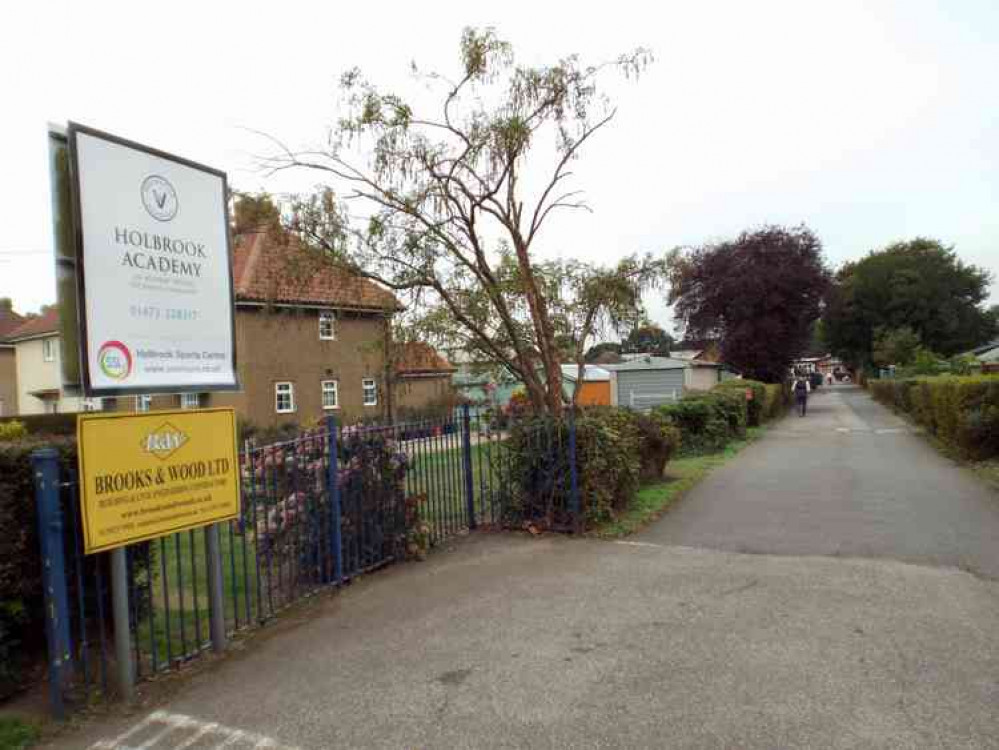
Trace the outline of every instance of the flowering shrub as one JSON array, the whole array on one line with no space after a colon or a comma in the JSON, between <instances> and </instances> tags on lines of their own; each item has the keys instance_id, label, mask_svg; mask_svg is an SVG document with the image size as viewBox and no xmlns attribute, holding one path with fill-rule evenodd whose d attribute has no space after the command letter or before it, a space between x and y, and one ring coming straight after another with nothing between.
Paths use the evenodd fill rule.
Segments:
<instances>
[{"instance_id":1,"label":"flowering shrub","mask_svg":"<svg viewBox=\"0 0 999 750\"><path fill-rule=\"evenodd\" d=\"M254 527L258 555L267 555L270 562L297 562L301 577L308 579L326 579L331 572L330 539L332 505L329 498L330 463L328 434L323 428L302 432L296 439L253 449L244 463L244 526ZM406 498L405 479L410 461L389 430L357 427L341 429L335 470L340 500L341 543L345 567L351 572L395 558L400 559L411 553L419 557L424 547L421 518L422 498Z\"/></svg>"}]
</instances>

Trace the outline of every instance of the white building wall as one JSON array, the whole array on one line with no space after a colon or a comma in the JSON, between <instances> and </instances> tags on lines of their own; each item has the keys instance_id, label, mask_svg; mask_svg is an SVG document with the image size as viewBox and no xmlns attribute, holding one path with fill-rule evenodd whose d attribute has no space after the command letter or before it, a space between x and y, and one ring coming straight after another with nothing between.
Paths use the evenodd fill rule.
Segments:
<instances>
[{"instance_id":1,"label":"white building wall","mask_svg":"<svg viewBox=\"0 0 999 750\"><path fill-rule=\"evenodd\" d=\"M32 395L32 392L59 388L61 394L61 366L58 335L16 342L16 360L18 391L18 412L25 415L46 413L45 401ZM81 410L81 399L60 396L57 408L58 412L75 412ZM52 361L45 361L43 354L44 338L51 339L54 355Z\"/></svg>"}]
</instances>

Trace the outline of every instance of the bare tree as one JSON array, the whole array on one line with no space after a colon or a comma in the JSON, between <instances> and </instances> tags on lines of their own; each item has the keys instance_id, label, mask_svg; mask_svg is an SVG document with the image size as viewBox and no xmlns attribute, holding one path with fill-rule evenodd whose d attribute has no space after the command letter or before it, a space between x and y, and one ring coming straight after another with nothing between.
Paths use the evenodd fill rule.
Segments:
<instances>
[{"instance_id":1,"label":"bare tree","mask_svg":"<svg viewBox=\"0 0 999 750\"><path fill-rule=\"evenodd\" d=\"M465 29L460 44L461 71L457 80L413 68L414 77L438 98L433 116L425 116L400 96L379 90L354 69L340 79L349 113L335 124L323 149L298 153L286 148L268 164L273 169L311 169L324 174L328 182L313 195L295 200L291 228L306 242L352 270L413 298L421 324L461 341L464 347L508 369L522 382L535 409L559 415L563 407L560 336L571 339L574 359L582 364L586 340L602 326L633 318L641 303L641 291L663 272L659 261L629 256L614 270L585 264L541 262L536 251L542 228L556 211L588 208L580 190L569 188L570 168L585 143L614 118L614 110L596 86L600 74L613 71L635 76L650 62L650 54L641 48L602 65L584 67L574 55L549 66L531 67L516 65L511 47L491 30ZM555 159L535 191L527 186L537 174L537 159L527 162L533 151L542 152L554 145Z\"/></svg>"}]
</instances>

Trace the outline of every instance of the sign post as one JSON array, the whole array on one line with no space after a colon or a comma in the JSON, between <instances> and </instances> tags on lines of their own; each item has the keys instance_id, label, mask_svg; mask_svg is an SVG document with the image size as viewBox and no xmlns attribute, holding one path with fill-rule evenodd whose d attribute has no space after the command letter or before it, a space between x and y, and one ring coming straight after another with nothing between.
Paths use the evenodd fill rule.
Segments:
<instances>
[{"instance_id":1,"label":"sign post","mask_svg":"<svg viewBox=\"0 0 999 750\"><path fill-rule=\"evenodd\" d=\"M68 141L76 246L77 311L79 316L82 384L86 396L196 392L237 389L227 178L223 172L71 122Z\"/></svg>"},{"instance_id":2,"label":"sign post","mask_svg":"<svg viewBox=\"0 0 999 750\"><path fill-rule=\"evenodd\" d=\"M72 122L64 132L57 125L50 128L50 169L63 344L64 387L87 397L238 391L227 180L224 172ZM113 616L120 688L126 700L134 696L134 670L129 623L127 545L184 530L206 527L212 643L220 651L226 643L218 523L239 516L240 503L235 414L231 408L142 413L96 413L79 416L77 426L80 502L85 554L111 550Z\"/></svg>"},{"instance_id":3,"label":"sign post","mask_svg":"<svg viewBox=\"0 0 999 750\"><path fill-rule=\"evenodd\" d=\"M124 413L92 413L79 416L77 426L80 494L86 555L239 517L239 482L234 409L217 409L162 411L138 414Z\"/></svg>"}]
</instances>

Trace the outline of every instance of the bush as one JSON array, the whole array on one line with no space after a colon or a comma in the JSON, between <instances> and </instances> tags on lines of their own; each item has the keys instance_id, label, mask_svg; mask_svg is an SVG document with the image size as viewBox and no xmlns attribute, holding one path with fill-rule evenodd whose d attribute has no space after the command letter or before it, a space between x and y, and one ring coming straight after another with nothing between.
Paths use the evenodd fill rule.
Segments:
<instances>
[{"instance_id":1,"label":"bush","mask_svg":"<svg viewBox=\"0 0 999 750\"><path fill-rule=\"evenodd\" d=\"M65 440L58 441L27 438L16 442L0 443L0 528L3 532L0 536L0 611L0 697L10 694L20 686L22 670L31 656L44 651L44 612L41 557L37 531L37 518L30 453L43 446L57 447L66 461L75 461L75 441Z\"/></svg>"},{"instance_id":2,"label":"bush","mask_svg":"<svg viewBox=\"0 0 999 750\"><path fill-rule=\"evenodd\" d=\"M585 523L591 525L607 521L629 506L642 481L660 478L669 459L679 446L680 432L671 422L660 415L645 415L615 407L594 407L580 411L576 419L576 441L577 473ZM511 424L509 437L504 443L504 451L497 463L505 499L506 522L516 525L528 521L546 528L569 524L568 435L566 423L539 416L520 419Z\"/></svg>"},{"instance_id":3,"label":"bush","mask_svg":"<svg viewBox=\"0 0 999 750\"><path fill-rule=\"evenodd\" d=\"M28 435L27 430L23 422L14 420L0 423L0 442L8 442L22 439Z\"/></svg>"},{"instance_id":4,"label":"bush","mask_svg":"<svg viewBox=\"0 0 999 750\"><path fill-rule=\"evenodd\" d=\"M918 378L869 380L868 385L874 399L898 411L909 415L920 425L964 458L972 460L982 460L999 456L999 376L937 376Z\"/></svg>"},{"instance_id":5,"label":"bush","mask_svg":"<svg viewBox=\"0 0 999 750\"><path fill-rule=\"evenodd\" d=\"M744 394L749 390L752 394L752 398L747 400L747 426L760 426L766 418L765 414L766 408L766 397L768 385L759 381L743 379L732 379L715 385L714 391L737 391Z\"/></svg>"},{"instance_id":6,"label":"bush","mask_svg":"<svg viewBox=\"0 0 999 750\"><path fill-rule=\"evenodd\" d=\"M43 440L29 435L22 440L0 444L0 547L0 699L18 690L24 685L26 668L43 661L46 648L42 567L31 453L41 447L55 448L59 453L65 479L67 470L76 468L76 440L50 436ZM66 514L78 512L67 493L62 494L64 540L70 608L74 610L82 602L87 612L94 612L97 592L92 582L98 565L106 578L108 555L101 554L84 556L79 574L84 582L83 592L78 588L76 574L71 574L74 546L71 530L77 528ZM146 543L133 547L137 552L132 570L138 580L148 575L147 564L155 565L156 554ZM150 605L142 592L133 599L136 617L142 618ZM109 612L110 602L105 600L102 605Z\"/></svg>"},{"instance_id":7,"label":"bush","mask_svg":"<svg viewBox=\"0 0 999 750\"><path fill-rule=\"evenodd\" d=\"M13 422L20 422L29 434L33 435L62 436L76 436L77 413L59 413L55 414L45 414L21 415L15 418L0 418L0 429L6 424Z\"/></svg>"},{"instance_id":8,"label":"bush","mask_svg":"<svg viewBox=\"0 0 999 750\"><path fill-rule=\"evenodd\" d=\"M727 389L703 393L690 394L674 403L661 406L652 411L668 420L680 430L682 450L685 454L714 451L723 448L731 439L745 435L747 409L744 390L738 391Z\"/></svg>"},{"instance_id":9,"label":"bush","mask_svg":"<svg viewBox=\"0 0 999 750\"><path fill-rule=\"evenodd\" d=\"M781 384L766 384L764 390L762 418L764 422L772 420L783 416L790 402L790 394L788 388Z\"/></svg>"}]
</instances>

